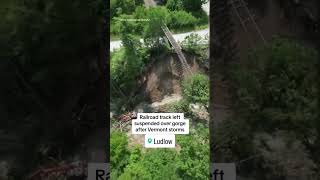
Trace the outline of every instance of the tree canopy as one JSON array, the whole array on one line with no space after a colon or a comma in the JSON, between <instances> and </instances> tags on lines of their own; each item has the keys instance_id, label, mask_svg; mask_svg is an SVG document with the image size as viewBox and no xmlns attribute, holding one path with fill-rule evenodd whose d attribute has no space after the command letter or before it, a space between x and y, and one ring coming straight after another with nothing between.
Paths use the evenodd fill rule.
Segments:
<instances>
[{"instance_id":1,"label":"tree canopy","mask_svg":"<svg viewBox=\"0 0 320 180\"><path fill-rule=\"evenodd\" d=\"M126 134L118 132L112 132L111 141L116 153L111 165L111 173L112 178L124 180L135 180L142 179L149 180L153 179L158 180L166 179L179 180L191 180L195 178L201 180L207 180L209 175L209 135L208 128L200 124L198 124L195 129L191 130L189 135L182 135L177 137L177 144L179 144L181 150L171 149L143 149L139 146L129 147L127 143L128 139ZM127 162L126 166L123 169L123 162ZM130 152L129 158L128 159L127 152ZM196 137L197 141L193 141ZM122 156L118 155L122 154Z\"/></svg>"}]
</instances>

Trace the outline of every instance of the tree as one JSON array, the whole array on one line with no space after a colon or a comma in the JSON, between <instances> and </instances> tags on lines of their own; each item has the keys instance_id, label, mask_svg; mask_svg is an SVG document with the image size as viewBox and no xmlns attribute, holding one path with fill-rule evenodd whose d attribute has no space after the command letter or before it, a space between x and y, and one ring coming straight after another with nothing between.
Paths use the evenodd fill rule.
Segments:
<instances>
[{"instance_id":1,"label":"tree","mask_svg":"<svg viewBox=\"0 0 320 180\"><path fill-rule=\"evenodd\" d=\"M121 90L128 89L133 89L136 84L135 78L142 72L144 65L144 53L142 53L142 49L144 49L140 40L137 36L133 35L132 32L135 26L135 22L122 21L120 27L120 34L123 45L123 48L119 49L112 53L111 60L111 79ZM126 16L120 16L123 17L128 17Z\"/></svg>"},{"instance_id":2,"label":"tree","mask_svg":"<svg viewBox=\"0 0 320 180\"><path fill-rule=\"evenodd\" d=\"M176 29L189 28L193 28L196 24L198 21L192 14L185 11L171 11L170 14L168 22L168 27L171 28Z\"/></svg>"},{"instance_id":3,"label":"tree","mask_svg":"<svg viewBox=\"0 0 320 180\"><path fill-rule=\"evenodd\" d=\"M192 12L202 11L202 5L206 3L208 1L206 0L183 0L183 6L187 11Z\"/></svg>"},{"instance_id":4,"label":"tree","mask_svg":"<svg viewBox=\"0 0 320 180\"><path fill-rule=\"evenodd\" d=\"M118 15L125 14L130 14L134 12L135 8L144 4L143 0L112 0L110 1L111 9L111 17L120 16Z\"/></svg>"},{"instance_id":5,"label":"tree","mask_svg":"<svg viewBox=\"0 0 320 180\"><path fill-rule=\"evenodd\" d=\"M185 10L189 12L193 12L202 11L202 5L206 3L208 1L206 0L168 0L166 4L166 7L171 10L173 11L176 10Z\"/></svg>"},{"instance_id":6,"label":"tree","mask_svg":"<svg viewBox=\"0 0 320 180\"><path fill-rule=\"evenodd\" d=\"M183 10L183 1L181 0L168 0L166 4L166 7L171 10L173 11L178 10Z\"/></svg>"},{"instance_id":7,"label":"tree","mask_svg":"<svg viewBox=\"0 0 320 180\"><path fill-rule=\"evenodd\" d=\"M162 30L162 26L167 23L167 21L169 14L167 9L163 7L156 7L154 8L150 8L147 13L147 18L150 20L145 27L144 32L144 43L145 41L147 47L154 48L159 48L164 42L163 43L163 39L160 38L164 36L164 34Z\"/></svg>"}]
</instances>

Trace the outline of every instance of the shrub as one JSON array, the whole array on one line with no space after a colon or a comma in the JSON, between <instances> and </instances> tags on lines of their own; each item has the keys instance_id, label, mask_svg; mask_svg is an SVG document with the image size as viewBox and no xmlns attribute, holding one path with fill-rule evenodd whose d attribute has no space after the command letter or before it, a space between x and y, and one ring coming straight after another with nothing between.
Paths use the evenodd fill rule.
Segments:
<instances>
[{"instance_id":1,"label":"shrub","mask_svg":"<svg viewBox=\"0 0 320 180\"><path fill-rule=\"evenodd\" d=\"M222 153L228 151L233 155L229 158L238 159L245 159L253 154L257 154L257 150L262 152L262 156L257 158L247 163L242 167L250 172L258 172L260 177L268 178L271 173L265 173L266 169L270 172L276 172L268 179L285 179L285 176L291 174L291 170L297 168L310 166L310 159L317 159L319 153L318 148L319 130L317 112L318 114L317 102L318 92L317 71L317 62L318 54L313 49L307 48L295 41L282 38L276 38L265 46L257 48L251 51L247 61L237 65L232 71L232 75L237 99L235 107L236 111L236 115L232 121L226 121L215 130L215 139L220 140L227 150L221 149ZM299 174L312 172L313 168L303 169L298 170ZM260 135L264 135L255 140L260 143L253 142L255 136ZM274 136L273 132L284 132L285 133ZM307 160L304 163L301 159ZM252 167L257 169L252 171ZM290 161L289 165L285 163ZM312 139L316 141L308 141ZM258 177L255 179L262 179Z\"/></svg>"},{"instance_id":2,"label":"shrub","mask_svg":"<svg viewBox=\"0 0 320 180\"><path fill-rule=\"evenodd\" d=\"M111 166L111 171L116 170L114 171L120 173L122 172L124 167L128 164L129 158L128 142L128 138L126 134L125 133L117 132L112 132L111 134L110 143L110 147L112 147L110 150L110 156L112 157L110 162Z\"/></svg>"},{"instance_id":3,"label":"shrub","mask_svg":"<svg viewBox=\"0 0 320 180\"><path fill-rule=\"evenodd\" d=\"M197 22L197 20L192 14L182 10L175 10L170 12L170 16L168 24L169 29L170 28L178 29L185 28L190 28L194 27Z\"/></svg>"},{"instance_id":4,"label":"shrub","mask_svg":"<svg viewBox=\"0 0 320 180\"><path fill-rule=\"evenodd\" d=\"M190 107L189 108L189 103L185 100L181 100L179 101L178 101L168 105L166 109L167 112L178 113L184 113L185 115L185 117L193 117L193 113Z\"/></svg>"},{"instance_id":5,"label":"shrub","mask_svg":"<svg viewBox=\"0 0 320 180\"><path fill-rule=\"evenodd\" d=\"M237 89L237 96L239 99L239 107L254 120L252 126L259 127L271 130L276 128L293 130L311 127L311 123L315 121L313 114L315 114L316 88L316 74L317 70L315 68L317 56L314 50L306 48L293 41L285 39L275 39L266 47L259 48L252 51L247 64L237 67L233 74Z\"/></svg>"},{"instance_id":6,"label":"shrub","mask_svg":"<svg viewBox=\"0 0 320 180\"><path fill-rule=\"evenodd\" d=\"M210 160L209 159L210 155L209 140L209 129L205 126L200 123L198 123L195 129L190 129L190 133L187 135L177 135L177 144L181 145L181 150L179 154L179 157L176 163L177 165L177 171L180 177L185 180L191 180L195 179L200 180L208 180L209 164Z\"/></svg>"},{"instance_id":7,"label":"shrub","mask_svg":"<svg viewBox=\"0 0 320 180\"><path fill-rule=\"evenodd\" d=\"M121 180L152 180L159 180L166 179L177 180L181 179L177 176L176 171L177 167L175 162L177 155L176 151L171 150L157 149L153 149L155 150L150 150L143 154L140 161L136 162L137 163L132 163L127 166L124 172L119 178Z\"/></svg>"},{"instance_id":8,"label":"shrub","mask_svg":"<svg viewBox=\"0 0 320 180\"><path fill-rule=\"evenodd\" d=\"M201 55L204 48L208 48L208 40L207 40L203 38L200 35L193 33L189 35L182 41L182 48L188 51L189 52L199 55Z\"/></svg>"},{"instance_id":9,"label":"shrub","mask_svg":"<svg viewBox=\"0 0 320 180\"><path fill-rule=\"evenodd\" d=\"M207 106L209 101L209 79L206 75L202 74L195 74L190 77L185 79L182 83L183 89L183 95L187 102L192 103L197 103Z\"/></svg>"}]
</instances>

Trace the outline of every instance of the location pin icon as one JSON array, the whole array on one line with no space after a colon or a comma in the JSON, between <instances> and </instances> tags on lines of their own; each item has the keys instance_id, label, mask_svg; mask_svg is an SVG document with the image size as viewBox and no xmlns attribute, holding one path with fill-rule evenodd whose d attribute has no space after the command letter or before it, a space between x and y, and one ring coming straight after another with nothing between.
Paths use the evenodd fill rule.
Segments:
<instances>
[{"instance_id":1,"label":"location pin icon","mask_svg":"<svg viewBox=\"0 0 320 180\"><path fill-rule=\"evenodd\" d=\"M152 138L148 138L148 143L150 144L152 142Z\"/></svg>"}]
</instances>

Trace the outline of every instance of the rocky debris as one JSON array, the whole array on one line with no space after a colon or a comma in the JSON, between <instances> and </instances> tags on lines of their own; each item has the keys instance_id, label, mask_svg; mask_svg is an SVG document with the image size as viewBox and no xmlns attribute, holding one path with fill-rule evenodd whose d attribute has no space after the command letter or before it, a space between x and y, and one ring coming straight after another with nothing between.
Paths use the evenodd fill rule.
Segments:
<instances>
[{"instance_id":1,"label":"rocky debris","mask_svg":"<svg viewBox=\"0 0 320 180\"><path fill-rule=\"evenodd\" d=\"M151 104L151 107L154 109L161 109L161 107L166 106L166 105L174 103L179 101L182 100L182 96L178 94L173 94L169 96L165 96L164 99L163 99L159 102L155 102Z\"/></svg>"},{"instance_id":2,"label":"rocky debris","mask_svg":"<svg viewBox=\"0 0 320 180\"><path fill-rule=\"evenodd\" d=\"M205 120L209 122L209 113L206 107L203 106L198 104L190 104L189 106L192 112L197 116L198 116L199 119L201 119Z\"/></svg>"},{"instance_id":3,"label":"rocky debris","mask_svg":"<svg viewBox=\"0 0 320 180\"><path fill-rule=\"evenodd\" d=\"M157 101L152 103L151 104L147 102L143 102L137 105L134 109L135 112L140 113L146 113L161 112L165 111L165 109L167 106L168 105L179 101L182 100L182 96L178 94L173 94L171 95L165 95L163 99L161 101Z\"/></svg>"}]
</instances>

